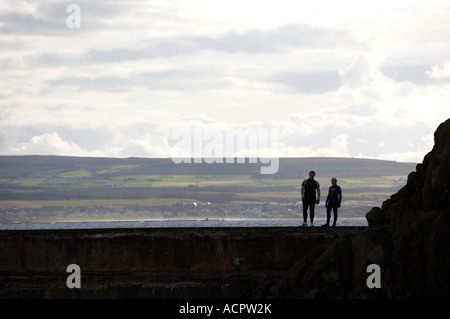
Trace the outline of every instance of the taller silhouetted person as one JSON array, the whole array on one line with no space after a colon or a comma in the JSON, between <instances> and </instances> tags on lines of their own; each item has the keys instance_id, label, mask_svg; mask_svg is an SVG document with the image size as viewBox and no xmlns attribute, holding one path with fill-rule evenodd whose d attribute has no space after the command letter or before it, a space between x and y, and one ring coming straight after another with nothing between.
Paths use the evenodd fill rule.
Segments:
<instances>
[{"instance_id":1,"label":"taller silhouetted person","mask_svg":"<svg viewBox=\"0 0 450 319\"><path fill-rule=\"evenodd\" d=\"M316 175L314 171L309 171L309 178L304 180L302 184L301 191L302 200L303 206L303 220L304 218L303 226L307 226L307 211L309 206L310 212L310 225L313 226L315 205L320 203L320 186L318 182L314 179Z\"/></svg>"}]
</instances>

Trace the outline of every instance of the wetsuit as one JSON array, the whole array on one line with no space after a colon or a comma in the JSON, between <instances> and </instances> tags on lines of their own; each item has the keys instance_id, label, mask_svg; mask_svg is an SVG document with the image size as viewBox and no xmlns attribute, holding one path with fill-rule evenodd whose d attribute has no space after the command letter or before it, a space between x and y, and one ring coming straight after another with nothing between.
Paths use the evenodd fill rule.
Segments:
<instances>
[{"instance_id":1,"label":"wetsuit","mask_svg":"<svg viewBox=\"0 0 450 319\"><path fill-rule=\"evenodd\" d=\"M327 198L325 204L327 208L327 220L326 225L330 225L329 224L331 217L331 211L333 208L334 217L333 226L336 226L337 216L337 211L339 206L340 208L342 197L342 191L340 187L341 186L335 185L337 186L330 186Z\"/></svg>"},{"instance_id":2,"label":"wetsuit","mask_svg":"<svg viewBox=\"0 0 450 319\"><path fill-rule=\"evenodd\" d=\"M308 222L307 221L307 214L308 206L310 209L310 217L311 223L313 223L315 206L316 202L320 200L320 185L316 180L312 179L307 179L303 181L301 191L303 206L303 215L304 223ZM316 197L316 191L317 193L317 200Z\"/></svg>"}]
</instances>

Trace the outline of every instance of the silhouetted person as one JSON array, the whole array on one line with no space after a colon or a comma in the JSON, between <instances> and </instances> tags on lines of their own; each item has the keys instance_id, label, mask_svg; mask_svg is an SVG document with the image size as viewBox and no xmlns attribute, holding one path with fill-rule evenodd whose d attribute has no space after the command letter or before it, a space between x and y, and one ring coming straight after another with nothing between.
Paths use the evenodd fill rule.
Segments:
<instances>
[{"instance_id":1,"label":"silhouetted person","mask_svg":"<svg viewBox=\"0 0 450 319\"><path fill-rule=\"evenodd\" d=\"M309 206L310 212L310 218L311 226L313 226L314 216L315 205L320 203L320 186L318 182L314 180L315 174L314 170L309 172L309 178L304 180L302 184L301 191L302 200L303 204L303 220L304 218L303 226L307 226L307 211ZM317 198L316 196L317 193Z\"/></svg>"},{"instance_id":2,"label":"silhouetted person","mask_svg":"<svg viewBox=\"0 0 450 319\"><path fill-rule=\"evenodd\" d=\"M337 219L338 215L338 209L341 205L342 196L342 192L341 187L337 185L337 179L332 177L331 182L332 186L330 186L327 198L325 204L327 215L327 219L326 224L322 225L325 227L328 227L330 222L331 216L331 210L333 210L334 216L333 225L331 226L336 226Z\"/></svg>"}]
</instances>

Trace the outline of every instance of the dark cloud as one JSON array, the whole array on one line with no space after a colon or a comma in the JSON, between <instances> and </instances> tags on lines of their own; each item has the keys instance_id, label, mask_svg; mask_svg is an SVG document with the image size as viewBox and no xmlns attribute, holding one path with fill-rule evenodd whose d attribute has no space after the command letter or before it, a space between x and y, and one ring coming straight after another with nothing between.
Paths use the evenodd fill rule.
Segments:
<instances>
[{"instance_id":1,"label":"dark cloud","mask_svg":"<svg viewBox=\"0 0 450 319\"><path fill-rule=\"evenodd\" d=\"M294 47L329 48L342 45L356 44L349 34L343 31L315 27L307 25L286 25L275 30L267 30L253 29L240 33L234 32L230 32L218 37L187 37L177 38L156 42L152 44L138 48L94 49L87 53L88 59L93 62L112 62L189 54L200 51L208 50L232 53L242 52L252 54L278 52Z\"/></svg>"},{"instance_id":2,"label":"dark cloud","mask_svg":"<svg viewBox=\"0 0 450 319\"><path fill-rule=\"evenodd\" d=\"M171 91L175 90L199 90L213 88L223 88L232 85L231 80L226 79L226 74L217 69L201 69L197 70L187 69L174 69L170 70L144 72L122 77L114 75L96 76L91 77L83 76L73 76L67 75L45 82L48 86L44 92L50 93L53 88L63 86L69 86L78 88L84 90L91 90L118 91L127 90L132 87L144 87L149 90L167 90ZM337 71L284 71L270 76L257 79L263 81L283 84L289 89L297 93L306 94L318 94L339 89L341 82L339 77Z\"/></svg>"},{"instance_id":3,"label":"dark cloud","mask_svg":"<svg viewBox=\"0 0 450 319\"><path fill-rule=\"evenodd\" d=\"M140 45L136 48L124 48L102 49L92 49L88 51L83 59L91 63L106 63L150 59L164 57L170 57L178 55L183 55L190 54L201 49L193 43L182 39L178 40L170 40L156 43L145 46Z\"/></svg>"},{"instance_id":4,"label":"dark cloud","mask_svg":"<svg viewBox=\"0 0 450 319\"><path fill-rule=\"evenodd\" d=\"M270 76L267 80L270 82L274 82L283 84L298 93L307 94L318 94L333 90L336 90L342 85L337 71L286 71Z\"/></svg>"},{"instance_id":5,"label":"dark cloud","mask_svg":"<svg viewBox=\"0 0 450 319\"><path fill-rule=\"evenodd\" d=\"M427 73L432 69L432 65L423 64L409 65L398 65L384 64L380 69L382 73L397 82L404 82L408 81L418 86L435 85L435 84L448 83L450 82L450 78L431 78Z\"/></svg>"},{"instance_id":6,"label":"dark cloud","mask_svg":"<svg viewBox=\"0 0 450 319\"><path fill-rule=\"evenodd\" d=\"M62 54L57 52L43 52L37 55L28 55L24 57L24 61L25 61L31 65L48 66L54 67L59 66L67 66L78 65L84 61L86 62L83 56L75 53L70 53L72 52Z\"/></svg>"},{"instance_id":7,"label":"dark cloud","mask_svg":"<svg viewBox=\"0 0 450 319\"><path fill-rule=\"evenodd\" d=\"M266 30L254 29L239 33L235 32L231 32L221 37L216 38L204 37L197 37L193 39L196 43L201 45L205 49L224 51L233 53L235 52L256 53L276 52L283 51L287 48L291 48L295 47L302 48L331 48L344 45L357 45L358 43L352 39L351 35L344 31L332 29L321 28L309 25L297 24L288 24L274 30Z\"/></svg>"},{"instance_id":8,"label":"dark cloud","mask_svg":"<svg viewBox=\"0 0 450 319\"><path fill-rule=\"evenodd\" d=\"M0 13L0 20L3 24L1 28L0 27L0 32L7 34L20 34L33 35L38 34L45 35L51 32L63 29L63 28L67 29L65 22L65 18L59 21L55 21L44 19L40 17L34 15L15 12L8 13Z\"/></svg>"},{"instance_id":9,"label":"dark cloud","mask_svg":"<svg viewBox=\"0 0 450 319\"><path fill-rule=\"evenodd\" d=\"M111 63L188 55L206 51L214 51L230 53L264 54L282 52L294 48L331 48L343 45L358 45L347 32L331 29L320 28L307 25L295 25L289 24L274 30L266 30L254 29L239 33L235 32L230 32L218 37L205 36L201 37L176 37L164 39L145 40L141 38L133 43L128 43L127 47L95 48L89 49L83 53L53 52L43 52L27 57L30 62L45 66L49 65L53 66L57 65L72 64ZM47 28L54 28L55 23ZM124 30L124 36L128 31Z\"/></svg>"},{"instance_id":10,"label":"dark cloud","mask_svg":"<svg viewBox=\"0 0 450 319\"><path fill-rule=\"evenodd\" d=\"M211 88L222 88L230 84L229 82L215 72L206 72L190 70L165 70L167 71L144 72L126 77L110 76L88 77L78 77L64 76L53 80L47 81L47 85L52 87L63 86L72 86L84 90L102 90L116 92L114 91L127 90L132 87L143 87L149 90L163 90L167 91L180 90L201 90Z\"/></svg>"},{"instance_id":11,"label":"dark cloud","mask_svg":"<svg viewBox=\"0 0 450 319\"><path fill-rule=\"evenodd\" d=\"M339 113L352 115L357 116L367 117L375 114L377 111L375 107L370 105L352 105L340 110L339 109Z\"/></svg>"},{"instance_id":12,"label":"dark cloud","mask_svg":"<svg viewBox=\"0 0 450 319\"><path fill-rule=\"evenodd\" d=\"M0 20L3 24L0 30L1 33L12 34L37 35L42 36L84 35L83 31L92 32L107 28L121 27L120 23L112 24L108 22L118 17L125 14L133 8L124 2L118 1L104 1L100 2L92 1L76 1L76 4L80 6L81 16L81 29L75 30L78 32L71 32L67 27L66 20L73 12L67 12L67 8L71 2L53 2L49 3L43 2L38 3L34 13L25 13L17 11L13 12L4 12L0 13ZM29 2L35 4L34 0Z\"/></svg>"},{"instance_id":13,"label":"dark cloud","mask_svg":"<svg viewBox=\"0 0 450 319\"><path fill-rule=\"evenodd\" d=\"M171 57L182 54L186 55L199 50L190 43L170 41L167 41L145 46L140 45L133 48L129 47L119 47L108 49L104 49L98 48L90 49L85 52L63 51L45 51L34 54L28 54L24 56L24 61L30 66L50 67L63 66L74 66L109 63L117 63L131 61L136 61L148 59ZM8 68L15 67L8 62L12 59L10 58L0 60L0 65L10 66Z\"/></svg>"}]
</instances>

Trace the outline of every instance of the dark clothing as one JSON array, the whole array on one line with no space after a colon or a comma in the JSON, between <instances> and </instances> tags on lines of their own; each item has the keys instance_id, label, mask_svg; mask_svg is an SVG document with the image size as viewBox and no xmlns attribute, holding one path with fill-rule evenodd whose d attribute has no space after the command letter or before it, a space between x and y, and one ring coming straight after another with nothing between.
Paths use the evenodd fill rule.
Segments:
<instances>
[{"instance_id":1,"label":"dark clothing","mask_svg":"<svg viewBox=\"0 0 450 319\"><path fill-rule=\"evenodd\" d=\"M335 185L337 186L330 186L328 195L325 204L328 206L334 206L339 204L339 206L342 199L342 191L340 187L341 186Z\"/></svg>"},{"instance_id":2,"label":"dark clothing","mask_svg":"<svg viewBox=\"0 0 450 319\"><path fill-rule=\"evenodd\" d=\"M334 217L333 226L336 226L338 206L339 208L341 203L342 197L342 192L341 188L337 185L335 186L330 186L328 195L326 200L325 205L327 208L327 220L326 225L330 225L329 224L331 217L331 210L333 210Z\"/></svg>"},{"instance_id":3,"label":"dark clothing","mask_svg":"<svg viewBox=\"0 0 450 319\"><path fill-rule=\"evenodd\" d=\"M303 217L305 224L307 221L307 211L309 206L310 212L310 219L312 224L314 217L315 205L320 199L320 185L316 180L312 179L305 179L302 184L301 191L303 206ZM316 196L317 193L317 198Z\"/></svg>"},{"instance_id":4,"label":"dark clothing","mask_svg":"<svg viewBox=\"0 0 450 319\"><path fill-rule=\"evenodd\" d=\"M316 200L306 200L306 198L303 202L303 217L305 224L307 221L307 213L308 207L309 205L310 213L310 219L312 223L314 219L314 216Z\"/></svg>"},{"instance_id":5,"label":"dark clothing","mask_svg":"<svg viewBox=\"0 0 450 319\"><path fill-rule=\"evenodd\" d=\"M319 201L320 197L320 187L319 183L315 180L309 179L307 179L303 181L301 190L302 194L302 199L311 200L312 202L312 200L316 201L316 191L317 193L317 198Z\"/></svg>"},{"instance_id":6,"label":"dark clothing","mask_svg":"<svg viewBox=\"0 0 450 319\"><path fill-rule=\"evenodd\" d=\"M337 216L338 207L336 206L328 206L327 209L327 220L326 225L329 225L331 218L331 210L333 210L334 219L333 222L333 226L335 226L337 221Z\"/></svg>"}]
</instances>

